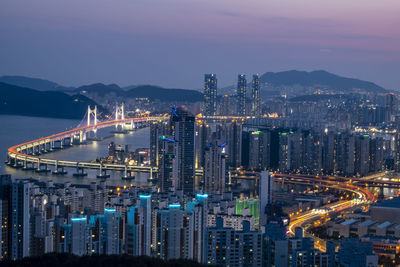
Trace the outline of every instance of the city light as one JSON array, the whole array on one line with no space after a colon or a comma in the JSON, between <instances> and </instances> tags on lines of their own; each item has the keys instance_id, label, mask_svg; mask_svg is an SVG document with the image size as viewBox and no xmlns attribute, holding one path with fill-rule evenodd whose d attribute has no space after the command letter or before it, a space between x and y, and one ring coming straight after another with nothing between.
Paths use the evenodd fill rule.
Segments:
<instances>
[{"instance_id":1,"label":"city light","mask_svg":"<svg viewBox=\"0 0 400 267\"><path fill-rule=\"evenodd\" d=\"M117 212L116 211L116 209L106 209L105 207L104 212L111 213Z\"/></svg>"},{"instance_id":2,"label":"city light","mask_svg":"<svg viewBox=\"0 0 400 267\"><path fill-rule=\"evenodd\" d=\"M78 218L71 218L72 223L73 222L85 221L88 220L84 217L80 217Z\"/></svg>"}]
</instances>

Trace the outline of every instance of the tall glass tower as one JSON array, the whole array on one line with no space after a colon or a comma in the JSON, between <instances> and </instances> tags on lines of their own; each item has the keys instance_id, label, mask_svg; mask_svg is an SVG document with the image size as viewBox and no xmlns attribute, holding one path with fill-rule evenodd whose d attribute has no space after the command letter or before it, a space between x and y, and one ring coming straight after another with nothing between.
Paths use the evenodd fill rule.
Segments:
<instances>
[{"instance_id":1,"label":"tall glass tower","mask_svg":"<svg viewBox=\"0 0 400 267\"><path fill-rule=\"evenodd\" d=\"M182 108L173 108L172 111L171 122L171 126L174 138L177 143L177 155L175 159L177 161L178 175L177 180L178 184L177 186L179 190L183 190L184 194L193 194L194 190L194 167L195 161L194 154L195 156L194 145L194 135L195 117L187 111Z\"/></svg>"},{"instance_id":2,"label":"tall glass tower","mask_svg":"<svg viewBox=\"0 0 400 267\"><path fill-rule=\"evenodd\" d=\"M247 85L246 76L242 74L239 74L238 77L237 91L238 105L238 109L237 111L239 116L245 116L246 114L246 89Z\"/></svg>"},{"instance_id":3,"label":"tall glass tower","mask_svg":"<svg viewBox=\"0 0 400 267\"><path fill-rule=\"evenodd\" d=\"M252 85L251 100L251 115L257 117L261 115L260 104L260 84L259 77L256 73L256 75L253 75Z\"/></svg>"},{"instance_id":4,"label":"tall glass tower","mask_svg":"<svg viewBox=\"0 0 400 267\"><path fill-rule=\"evenodd\" d=\"M210 116L215 116L216 114L216 110L217 102L216 104L217 94L217 81L216 74L205 74L204 85L204 114Z\"/></svg>"}]
</instances>

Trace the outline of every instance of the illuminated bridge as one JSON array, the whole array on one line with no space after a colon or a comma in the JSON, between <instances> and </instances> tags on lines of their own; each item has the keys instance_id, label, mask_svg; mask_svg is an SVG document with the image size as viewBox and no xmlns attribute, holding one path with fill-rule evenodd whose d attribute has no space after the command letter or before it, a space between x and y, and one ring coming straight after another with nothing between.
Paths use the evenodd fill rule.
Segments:
<instances>
[{"instance_id":1,"label":"illuminated bridge","mask_svg":"<svg viewBox=\"0 0 400 267\"><path fill-rule=\"evenodd\" d=\"M77 128L52 135L10 147L7 152L7 164L12 167L21 168L25 170L34 170L38 172L50 172L49 166L54 166L53 174L66 174L65 168L76 168L76 172L73 176L86 176L85 169L95 169L99 170L98 178L105 178L109 177L106 173L107 170L114 171L119 171L123 172L123 177L128 178L131 172L149 172L152 179L152 173L157 171L157 168L149 166L138 166L122 164L114 164L80 161L49 159L39 155L45 154L58 149L62 149L70 146L74 144L81 144L85 142L90 132L95 132L99 129L114 126L123 130L130 126L130 130L136 125L142 125L152 121L160 121L169 119L169 116L141 116L129 118L125 118L124 113L123 106L117 107L115 113L109 120L101 122L97 119L97 108L92 109L88 106L88 111L83 120Z\"/></svg>"}]
</instances>

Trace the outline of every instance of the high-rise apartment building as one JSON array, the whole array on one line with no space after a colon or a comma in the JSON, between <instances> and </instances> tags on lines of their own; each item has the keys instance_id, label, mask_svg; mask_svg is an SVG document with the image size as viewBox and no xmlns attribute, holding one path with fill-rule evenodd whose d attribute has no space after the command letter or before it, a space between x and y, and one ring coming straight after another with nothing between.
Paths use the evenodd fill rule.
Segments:
<instances>
[{"instance_id":1,"label":"high-rise apartment building","mask_svg":"<svg viewBox=\"0 0 400 267\"><path fill-rule=\"evenodd\" d=\"M237 92L238 109L237 111L239 116L245 116L246 114L246 93L247 85L246 76L242 74L238 74Z\"/></svg>"},{"instance_id":2,"label":"high-rise apartment building","mask_svg":"<svg viewBox=\"0 0 400 267\"><path fill-rule=\"evenodd\" d=\"M156 236L157 240L155 249L157 257L164 259L177 259L181 258L188 259L193 259L194 255L194 217L193 212L181 210L181 204L169 204L168 209L157 210L157 215Z\"/></svg>"},{"instance_id":3,"label":"high-rise apartment building","mask_svg":"<svg viewBox=\"0 0 400 267\"><path fill-rule=\"evenodd\" d=\"M0 197L1 203L0 201L1 207L1 238L0 242L1 246L1 259L6 260L10 259L11 255L11 232L12 228L11 215L11 190L12 188L11 175L0 175Z\"/></svg>"},{"instance_id":4,"label":"high-rise apartment building","mask_svg":"<svg viewBox=\"0 0 400 267\"><path fill-rule=\"evenodd\" d=\"M266 225L267 221L267 216L266 212L267 206L272 204L272 198L273 182L273 178L269 172L267 171L262 171L260 175L260 181L259 190L258 195L259 193L260 206L260 210L259 214L260 214L259 224L262 228Z\"/></svg>"},{"instance_id":5,"label":"high-rise apartment building","mask_svg":"<svg viewBox=\"0 0 400 267\"><path fill-rule=\"evenodd\" d=\"M173 133L174 139L177 141L178 145L176 160L177 160L177 179L178 183L177 185L177 189L182 190L186 194L193 194L194 190L194 177L195 155L194 137L195 117L187 111L182 108L175 108L172 110L171 123L171 129Z\"/></svg>"},{"instance_id":6,"label":"high-rise apartment building","mask_svg":"<svg viewBox=\"0 0 400 267\"><path fill-rule=\"evenodd\" d=\"M256 75L253 75L252 83L251 100L251 115L253 116L257 116L257 117L261 115L261 110L260 91L260 82L259 77L256 73Z\"/></svg>"},{"instance_id":7,"label":"high-rise apartment building","mask_svg":"<svg viewBox=\"0 0 400 267\"><path fill-rule=\"evenodd\" d=\"M92 254L92 231L91 227L87 223L87 217L72 217L69 224L61 225L59 234L60 234L59 238L60 242L58 244L58 251L64 253L69 253L74 254L79 256Z\"/></svg>"},{"instance_id":8,"label":"high-rise apartment building","mask_svg":"<svg viewBox=\"0 0 400 267\"><path fill-rule=\"evenodd\" d=\"M248 156L249 160L248 167L254 170L262 170L270 167L270 132L266 130L258 130L250 133L249 136L249 147Z\"/></svg>"},{"instance_id":9,"label":"high-rise apartment building","mask_svg":"<svg viewBox=\"0 0 400 267\"><path fill-rule=\"evenodd\" d=\"M139 204L131 207L127 213L126 231L125 232L126 237L125 241L126 245L126 252L128 255L137 256L142 255L151 256L151 245L152 241L151 236L152 225L151 220L152 216L151 201L151 195L139 195Z\"/></svg>"},{"instance_id":10,"label":"high-rise apartment building","mask_svg":"<svg viewBox=\"0 0 400 267\"><path fill-rule=\"evenodd\" d=\"M223 193L225 190L226 162L225 155L224 151L225 151L226 142L216 140L208 144L205 150L205 160L203 176L204 186L204 193L211 193L216 192Z\"/></svg>"},{"instance_id":11,"label":"high-rise apartment building","mask_svg":"<svg viewBox=\"0 0 400 267\"><path fill-rule=\"evenodd\" d=\"M271 217L265 226L264 245L264 259L263 266L270 267L283 267L288 266L289 260L289 254L288 247L289 243L286 235L287 229L287 225L282 218L278 217Z\"/></svg>"},{"instance_id":12,"label":"high-rise apartment building","mask_svg":"<svg viewBox=\"0 0 400 267\"><path fill-rule=\"evenodd\" d=\"M166 136L164 135L159 137L158 145L159 149L158 158L158 186L161 192L166 192L172 187L176 187L174 178L178 175L175 173L174 175L174 170L177 170L176 161L177 149L177 145L176 141L170 136Z\"/></svg>"},{"instance_id":13,"label":"high-rise apartment building","mask_svg":"<svg viewBox=\"0 0 400 267\"><path fill-rule=\"evenodd\" d=\"M370 136L367 134L363 135L361 135L356 137L355 142L355 173L361 176L365 176L369 173L370 145Z\"/></svg>"},{"instance_id":14,"label":"high-rise apartment building","mask_svg":"<svg viewBox=\"0 0 400 267\"><path fill-rule=\"evenodd\" d=\"M341 175L353 175L354 171L354 136L348 133L344 132L337 132L335 136L334 151L334 173Z\"/></svg>"},{"instance_id":15,"label":"high-rise apartment building","mask_svg":"<svg viewBox=\"0 0 400 267\"><path fill-rule=\"evenodd\" d=\"M116 209L110 209L106 208L104 211L104 215L94 215L90 217L89 224L91 226L92 236L92 252L97 254L114 255L122 254L123 248L123 223L121 214L116 214Z\"/></svg>"},{"instance_id":16,"label":"high-rise apartment building","mask_svg":"<svg viewBox=\"0 0 400 267\"><path fill-rule=\"evenodd\" d=\"M238 122L232 122L231 124L227 125L227 129L226 136L228 152L227 151L228 157L228 163L230 167L237 167L241 166L242 146L242 125Z\"/></svg>"},{"instance_id":17,"label":"high-rise apartment building","mask_svg":"<svg viewBox=\"0 0 400 267\"><path fill-rule=\"evenodd\" d=\"M204 167L205 153L205 149L208 145L211 134L211 128L205 121L201 121L195 125L195 156L195 168L200 168Z\"/></svg>"},{"instance_id":18,"label":"high-rise apartment building","mask_svg":"<svg viewBox=\"0 0 400 267\"><path fill-rule=\"evenodd\" d=\"M395 94L391 93L387 93L389 94L386 94L385 105L385 112L386 110L385 116L385 120L388 121L394 121L394 117L396 110L396 105L397 100Z\"/></svg>"},{"instance_id":19,"label":"high-rise apartment building","mask_svg":"<svg viewBox=\"0 0 400 267\"><path fill-rule=\"evenodd\" d=\"M21 259L24 257L30 256L30 201L30 186L29 182L25 181L19 181L12 184L11 201L11 248L11 259L15 260L17 259Z\"/></svg>"},{"instance_id":20,"label":"high-rise apartment building","mask_svg":"<svg viewBox=\"0 0 400 267\"><path fill-rule=\"evenodd\" d=\"M205 248L204 261L205 264L209 264L223 266L261 266L262 262L262 233L258 231L250 231L250 223L247 221L243 221L243 231L236 231L232 228L227 228L223 227L223 218L217 218L216 227L207 227L206 230L204 244Z\"/></svg>"},{"instance_id":21,"label":"high-rise apartment building","mask_svg":"<svg viewBox=\"0 0 400 267\"><path fill-rule=\"evenodd\" d=\"M208 194L196 194L196 200L192 201L187 204L186 210L192 212L194 216L194 241L195 239L194 246L193 259L199 262L203 262L204 257L205 253L204 239L205 231L205 227L207 226L208 214Z\"/></svg>"},{"instance_id":22,"label":"high-rise apartment building","mask_svg":"<svg viewBox=\"0 0 400 267\"><path fill-rule=\"evenodd\" d=\"M217 81L216 74L205 74L204 83L204 114L210 116L214 116L216 115L217 107Z\"/></svg>"},{"instance_id":23,"label":"high-rise apartment building","mask_svg":"<svg viewBox=\"0 0 400 267\"><path fill-rule=\"evenodd\" d=\"M168 122L163 122L155 121L157 122L152 122L150 125L150 162L152 166L154 166L158 167L159 164L158 159L159 161L159 156L160 150L162 150L163 149L159 147L160 143L159 141L161 136L169 135L170 131Z\"/></svg>"},{"instance_id":24,"label":"high-rise apartment building","mask_svg":"<svg viewBox=\"0 0 400 267\"><path fill-rule=\"evenodd\" d=\"M300 136L297 132L289 131L285 131L279 132L279 171L286 172L291 170L295 170L300 167L300 157L297 156L300 154Z\"/></svg>"},{"instance_id":25,"label":"high-rise apartment building","mask_svg":"<svg viewBox=\"0 0 400 267\"><path fill-rule=\"evenodd\" d=\"M326 131L323 136L323 144L322 155L323 169L325 173L333 173L334 169L335 146L335 134L331 131Z\"/></svg>"},{"instance_id":26,"label":"high-rise apartment building","mask_svg":"<svg viewBox=\"0 0 400 267\"><path fill-rule=\"evenodd\" d=\"M231 95L226 94L221 97L220 105L218 106L219 114L220 115L224 116L235 115L237 114L237 104L236 99L235 97Z\"/></svg>"}]
</instances>

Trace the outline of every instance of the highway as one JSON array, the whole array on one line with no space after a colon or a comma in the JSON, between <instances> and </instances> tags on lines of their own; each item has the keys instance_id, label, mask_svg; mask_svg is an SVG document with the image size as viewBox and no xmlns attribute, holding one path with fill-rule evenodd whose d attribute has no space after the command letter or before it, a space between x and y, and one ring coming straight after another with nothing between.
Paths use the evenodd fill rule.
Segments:
<instances>
[{"instance_id":1,"label":"highway","mask_svg":"<svg viewBox=\"0 0 400 267\"><path fill-rule=\"evenodd\" d=\"M356 195L357 197L352 200L342 200L335 203L331 203L320 208L327 212L320 213L315 212L315 210L308 210L298 214L291 215L291 221L288 228L290 234L294 236L295 228L298 227L303 227L305 235L310 237L314 239L314 246L322 251L326 251L326 241L314 236L310 234L304 229L304 225L317 221L331 214L347 210L356 207L360 205L365 204L376 201L376 197L368 190L352 184L348 182L338 182L330 180L321 181L321 186L325 187L334 188L340 190L344 190ZM306 177L312 180L318 179L319 178ZM291 176L289 175L280 175L283 176Z\"/></svg>"}]
</instances>

